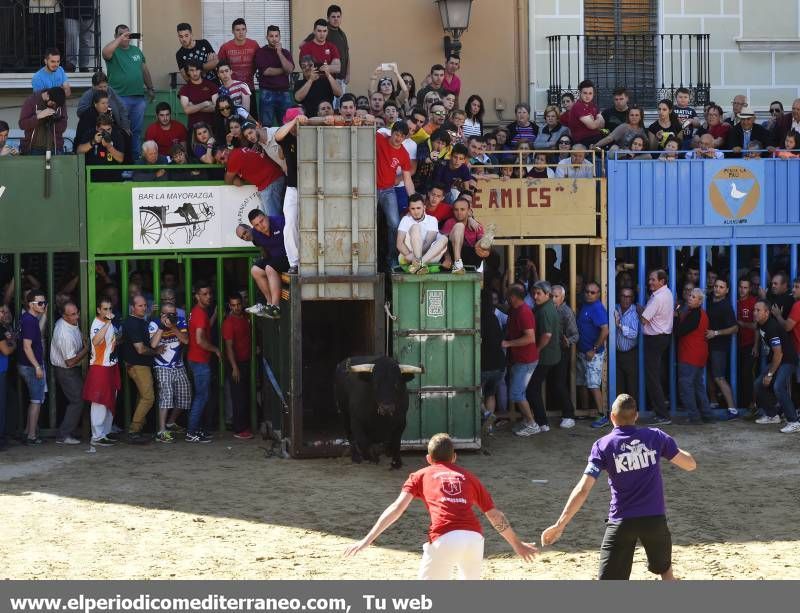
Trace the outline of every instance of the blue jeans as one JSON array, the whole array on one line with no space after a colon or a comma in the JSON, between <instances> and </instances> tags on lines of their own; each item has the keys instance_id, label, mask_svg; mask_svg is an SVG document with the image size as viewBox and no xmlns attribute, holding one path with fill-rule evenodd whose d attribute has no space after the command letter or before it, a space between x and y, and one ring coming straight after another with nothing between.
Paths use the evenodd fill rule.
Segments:
<instances>
[{"instance_id":1,"label":"blue jeans","mask_svg":"<svg viewBox=\"0 0 800 613\"><path fill-rule=\"evenodd\" d=\"M396 245L397 241L397 229L400 221L398 208L397 197L394 186L386 189L382 189L378 191L378 204L383 213L387 227L387 239L388 245L386 257L387 271L388 273L397 262L398 254Z\"/></svg>"},{"instance_id":2,"label":"blue jeans","mask_svg":"<svg viewBox=\"0 0 800 613\"><path fill-rule=\"evenodd\" d=\"M265 127L280 126L283 121L284 114L292 105L291 97L288 91L283 92L261 89L259 99L259 115L261 123Z\"/></svg>"},{"instance_id":3,"label":"blue jeans","mask_svg":"<svg viewBox=\"0 0 800 613\"><path fill-rule=\"evenodd\" d=\"M508 395L511 402L522 402L527 400L526 395L526 390L529 383L538 364L538 360L531 363L516 363L511 366L510 371L510 378Z\"/></svg>"},{"instance_id":4,"label":"blue jeans","mask_svg":"<svg viewBox=\"0 0 800 613\"><path fill-rule=\"evenodd\" d=\"M705 386L703 380L703 368L684 363L678 362L678 385L679 395L690 419L695 420L704 417L710 416L710 406Z\"/></svg>"},{"instance_id":5,"label":"blue jeans","mask_svg":"<svg viewBox=\"0 0 800 613\"><path fill-rule=\"evenodd\" d=\"M791 397L791 379L797 367L787 364L782 364L775 372L770 386L765 387L762 382L768 371L768 367L762 370L761 374L754 383L754 393L756 397L757 406L768 416L772 417L778 413L774 406L775 397L788 422L793 422L798 420L797 412Z\"/></svg>"},{"instance_id":6,"label":"blue jeans","mask_svg":"<svg viewBox=\"0 0 800 613\"><path fill-rule=\"evenodd\" d=\"M146 98L143 96L120 96L127 110L131 126L131 153L134 161L138 160L141 155L141 149L144 115L147 104Z\"/></svg>"},{"instance_id":7,"label":"blue jeans","mask_svg":"<svg viewBox=\"0 0 800 613\"><path fill-rule=\"evenodd\" d=\"M201 424L204 410L209 398L211 379L211 369L208 363L201 363L189 361L194 384L194 395L192 400L188 422L188 434L196 434L201 428Z\"/></svg>"},{"instance_id":8,"label":"blue jeans","mask_svg":"<svg viewBox=\"0 0 800 613\"><path fill-rule=\"evenodd\" d=\"M24 381L29 393L29 404L43 404L44 402L47 390L46 383L46 374L40 379L36 377L35 368L31 366L22 365L18 365L18 369L20 376Z\"/></svg>"},{"instance_id":9,"label":"blue jeans","mask_svg":"<svg viewBox=\"0 0 800 613\"><path fill-rule=\"evenodd\" d=\"M263 190L259 192L260 204L259 208L267 216L283 216L283 203L285 191L286 177L282 176L275 180Z\"/></svg>"}]
</instances>

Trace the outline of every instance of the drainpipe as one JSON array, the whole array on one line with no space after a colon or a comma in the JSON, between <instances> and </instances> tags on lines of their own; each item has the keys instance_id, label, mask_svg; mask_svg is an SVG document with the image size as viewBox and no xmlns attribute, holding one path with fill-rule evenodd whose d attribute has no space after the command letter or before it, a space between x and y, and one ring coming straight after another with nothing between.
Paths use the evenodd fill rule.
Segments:
<instances>
[{"instance_id":1,"label":"drainpipe","mask_svg":"<svg viewBox=\"0 0 800 613\"><path fill-rule=\"evenodd\" d=\"M522 101L527 99L532 107L533 103L533 98L530 91L529 64L529 50L528 4L528 0L517 0L516 5L515 28L516 34L517 48L515 52L517 69L517 92L516 90L517 101Z\"/></svg>"}]
</instances>

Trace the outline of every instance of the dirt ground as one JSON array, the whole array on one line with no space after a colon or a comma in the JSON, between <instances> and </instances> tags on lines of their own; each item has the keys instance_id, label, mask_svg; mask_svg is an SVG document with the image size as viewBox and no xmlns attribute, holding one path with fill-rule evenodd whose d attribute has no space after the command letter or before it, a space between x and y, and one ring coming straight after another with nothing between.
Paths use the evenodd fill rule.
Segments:
<instances>
[{"instance_id":1,"label":"dirt ground","mask_svg":"<svg viewBox=\"0 0 800 613\"><path fill-rule=\"evenodd\" d=\"M389 471L385 457L381 466L352 465L348 458L321 460L285 460L265 457L263 440L244 442L225 437L210 445L192 446L185 444L98 448L96 454L86 454L86 446L66 448L50 443L36 449L15 446L0 456L0 576L4 579L254 579L415 578L428 517L419 501L370 549L351 561L340 558L345 545L364 535L384 507L393 500L409 472L423 466L422 454L406 453L402 471ZM739 422L691 428L672 426L666 428L698 461L698 471L689 474L667 465L664 469L676 575L692 579L799 578L797 528L800 517L800 437L778 433L778 428ZM538 542L541 530L555 520L580 473L595 435L584 420L573 431L554 431L522 441L507 432L496 433L485 445L486 453L466 452L458 460L481 477L522 537ZM603 478L560 542L527 565L513 556L503 540L488 528L484 577L494 579L592 579L595 575L609 490ZM637 552L633 578L650 579L641 550Z\"/></svg>"}]
</instances>

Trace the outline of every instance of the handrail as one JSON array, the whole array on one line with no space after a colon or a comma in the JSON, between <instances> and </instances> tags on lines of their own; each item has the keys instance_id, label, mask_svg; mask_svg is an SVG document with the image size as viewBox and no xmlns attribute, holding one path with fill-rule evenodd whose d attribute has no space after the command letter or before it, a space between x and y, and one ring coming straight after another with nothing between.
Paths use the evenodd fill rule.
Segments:
<instances>
[{"instance_id":1,"label":"handrail","mask_svg":"<svg viewBox=\"0 0 800 613\"><path fill-rule=\"evenodd\" d=\"M765 149L736 151L727 149L713 149L724 154L733 154L743 157L735 158L723 158L726 159L749 159L742 156L750 153L769 154L769 157L761 157L755 159L778 159L783 160L800 159L800 158L782 158L773 155L777 149ZM635 153L636 155L645 154L655 155L659 156L667 152L663 150L651 150L633 151L625 149L617 149L607 152L608 159L618 161L632 161L627 159L619 158L619 154L626 154ZM697 148L693 148L686 150L679 150L674 152L677 160L686 160L685 154L695 150ZM710 160L715 158L691 158L687 161ZM786 150L781 149L780 151L786 151L795 152L800 156L800 149ZM659 158L652 158L655 161Z\"/></svg>"}]
</instances>

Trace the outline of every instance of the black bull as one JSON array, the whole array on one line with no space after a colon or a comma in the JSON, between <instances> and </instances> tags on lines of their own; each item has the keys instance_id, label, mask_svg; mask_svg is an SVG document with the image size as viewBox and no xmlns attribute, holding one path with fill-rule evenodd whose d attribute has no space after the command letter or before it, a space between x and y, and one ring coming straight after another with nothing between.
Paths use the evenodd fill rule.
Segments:
<instances>
[{"instance_id":1,"label":"black bull","mask_svg":"<svg viewBox=\"0 0 800 613\"><path fill-rule=\"evenodd\" d=\"M386 454L392 457L391 468L402 467L400 452L402 434L405 428L408 403L407 382L413 379L414 374L422 372L422 368L398 364L394 357L381 356L377 357L353 357L338 363L335 375L335 398L351 448L352 462L360 463L364 459L374 463L379 463L381 443L385 448Z\"/></svg>"}]
</instances>

